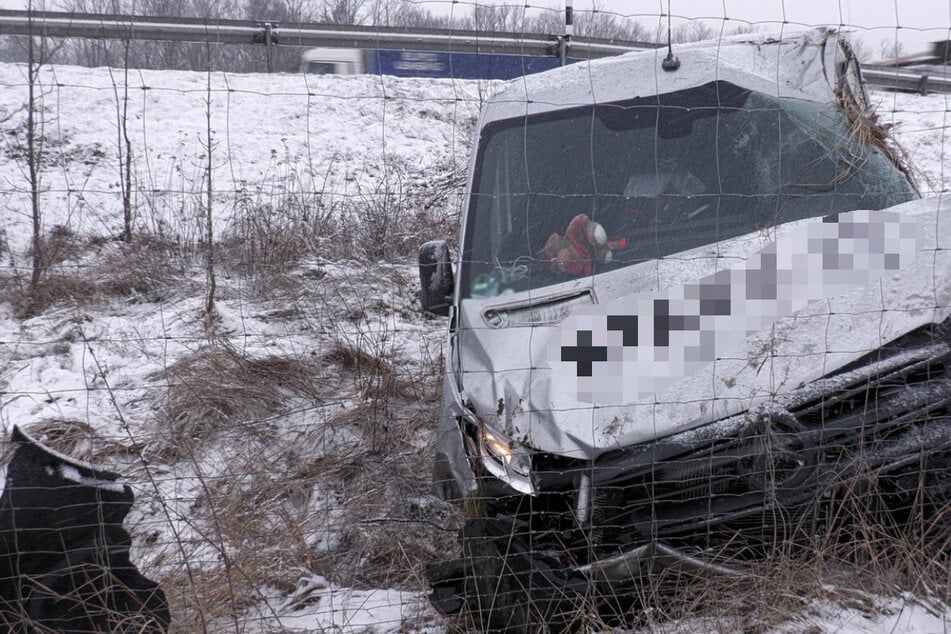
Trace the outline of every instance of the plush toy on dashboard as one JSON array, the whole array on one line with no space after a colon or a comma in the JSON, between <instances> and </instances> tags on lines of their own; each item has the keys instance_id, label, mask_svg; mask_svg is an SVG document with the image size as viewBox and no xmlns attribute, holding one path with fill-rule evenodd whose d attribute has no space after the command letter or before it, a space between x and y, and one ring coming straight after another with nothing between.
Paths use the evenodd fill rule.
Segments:
<instances>
[{"instance_id":1,"label":"plush toy on dashboard","mask_svg":"<svg viewBox=\"0 0 951 634\"><path fill-rule=\"evenodd\" d=\"M569 223L564 236L554 233L550 235L544 247L539 253L539 258L546 262L550 270L574 276L582 275L587 276L592 274L593 261L610 261L612 257L612 249L623 248L626 244L626 239L608 240L606 231L600 223L590 220L586 214L577 214Z\"/></svg>"}]
</instances>

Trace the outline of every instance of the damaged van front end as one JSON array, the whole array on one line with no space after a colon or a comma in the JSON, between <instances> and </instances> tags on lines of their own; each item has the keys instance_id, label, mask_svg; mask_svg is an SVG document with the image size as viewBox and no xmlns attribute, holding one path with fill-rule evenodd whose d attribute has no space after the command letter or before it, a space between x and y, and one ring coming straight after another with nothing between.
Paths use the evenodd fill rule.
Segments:
<instances>
[{"instance_id":1,"label":"damaged van front end","mask_svg":"<svg viewBox=\"0 0 951 634\"><path fill-rule=\"evenodd\" d=\"M443 241L424 244L420 256L423 307L451 318L434 483L443 498L476 500L479 509L463 531L464 558L431 568L435 605L448 614L478 604L486 629L549 623L565 599L607 584L612 593L657 568L730 575L780 540L804 539L834 522L846 491L874 484L894 509L941 505L951 492L946 466L951 452L948 316L951 312L950 236L940 200L920 200L906 167L873 115L848 45L832 32L810 32L781 38L749 37L682 47L675 71L658 50L576 65L510 83L490 100L481 115L457 266ZM492 609L471 598L493 593Z\"/></svg>"}]
</instances>

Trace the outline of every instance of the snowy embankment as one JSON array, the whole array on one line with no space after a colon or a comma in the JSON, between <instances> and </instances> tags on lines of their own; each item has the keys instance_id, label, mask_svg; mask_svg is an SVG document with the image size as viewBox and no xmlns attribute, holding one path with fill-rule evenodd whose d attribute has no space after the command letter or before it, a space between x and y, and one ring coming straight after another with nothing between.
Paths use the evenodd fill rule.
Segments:
<instances>
[{"instance_id":1,"label":"snowy embankment","mask_svg":"<svg viewBox=\"0 0 951 634\"><path fill-rule=\"evenodd\" d=\"M52 67L42 69L37 92L41 215L49 264L48 301L37 307L19 300L29 276L32 223L27 162L26 68L0 64L0 255L3 261L0 310L0 423L5 434L17 423L67 453L118 469L136 489L137 504L127 523L133 534L135 560L169 593L177 631L288 631L440 631L443 626L426 602L422 566L453 551L455 513L427 496L428 461L440 379L444 321L424 319L417 309L413 249L421 240L454 235L473 122L490 85L478 82L285 75L234 75ZM880 114L910 151L926 194L948 192L951 176L944 171L948 107L946 97L875 93ZM924 632L945 621L924 610L900 612L896 603L880 617L819 609L803 618L830 629ZM206 272L209 201L216 260L215 318L204 319L210 285ZM115 239L123 234L126 197L135 239L127 246Z\"/></svg>"},{"instance_id":2,"label":"snowy embankment","mask_svg":"<svg viewBox=\"0 0 951 634\"><path fill-rule=\"evenodd\" d=\"M441 367L442 321L425 319L417 310L414 246L455 226L471 129L485 84L431 80L139 72L59 67L42 69L37 93L41 217L49 266L41 307L21 302L29 276L32 227L27 149L26 68L0 64L0 211L4 301L0 305L0 423L5 433L18 423L61 450L118 469L134 486L138 500L129 521L137 562L166 588L179 631L274 627L281 613L293 613L295 625L361 627L371 622L383 631L423 627L435 618L422 593L421 565L451 549L454 535L445 509L428 499L428 452ZM217 269L214 320L203 318L210 285L205 269L209 199ZM125 182L135 235L131 245L123 245Z\"/></svg>"}]
</instances>

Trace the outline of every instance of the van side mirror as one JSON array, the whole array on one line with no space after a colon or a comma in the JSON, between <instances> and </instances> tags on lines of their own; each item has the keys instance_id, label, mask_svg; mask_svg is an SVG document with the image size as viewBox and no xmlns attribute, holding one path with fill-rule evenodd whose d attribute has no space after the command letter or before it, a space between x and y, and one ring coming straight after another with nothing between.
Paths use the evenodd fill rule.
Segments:
<instances>
[{"instance_id":1,"label":"van side mirror","mask_svg":"<svg viewBox=\"0 0 951 634\"><path fill-rule=\"evenodd\" d=\"M454 277L451 265L449 247L445 240L434 240L421 245L419 252L420 297L423 310L437 315L448 316L454 289Z\"/></svg>"}]
</instances>

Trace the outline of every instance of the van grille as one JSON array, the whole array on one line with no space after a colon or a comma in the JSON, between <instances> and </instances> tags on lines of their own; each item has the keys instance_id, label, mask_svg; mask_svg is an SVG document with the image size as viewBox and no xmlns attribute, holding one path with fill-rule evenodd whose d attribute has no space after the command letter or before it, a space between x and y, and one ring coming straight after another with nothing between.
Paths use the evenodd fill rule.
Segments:
<instances>
[{"instance_id":1,"label":"van grille","mask_svg":"<svg viewBox=\"0 0 951 634\"><path fill-rule=\"evenodd\" d=\"M735 432L725 439L720 424L715 437L713 427L606 454L592 464L574 466L589 476L592 503L589 516L575 519L576 538L588 555L607 554L658 539L682 547L729 550L729 555L758 551L781 538L803 538L823 532L835 521L843 504L875 490L893 517L907 516L915 503L919 512L951 498L951 477L945 476L951 457L951 348L924 329L758 411L736 417Z\"/></svg>"}]
</instances>

